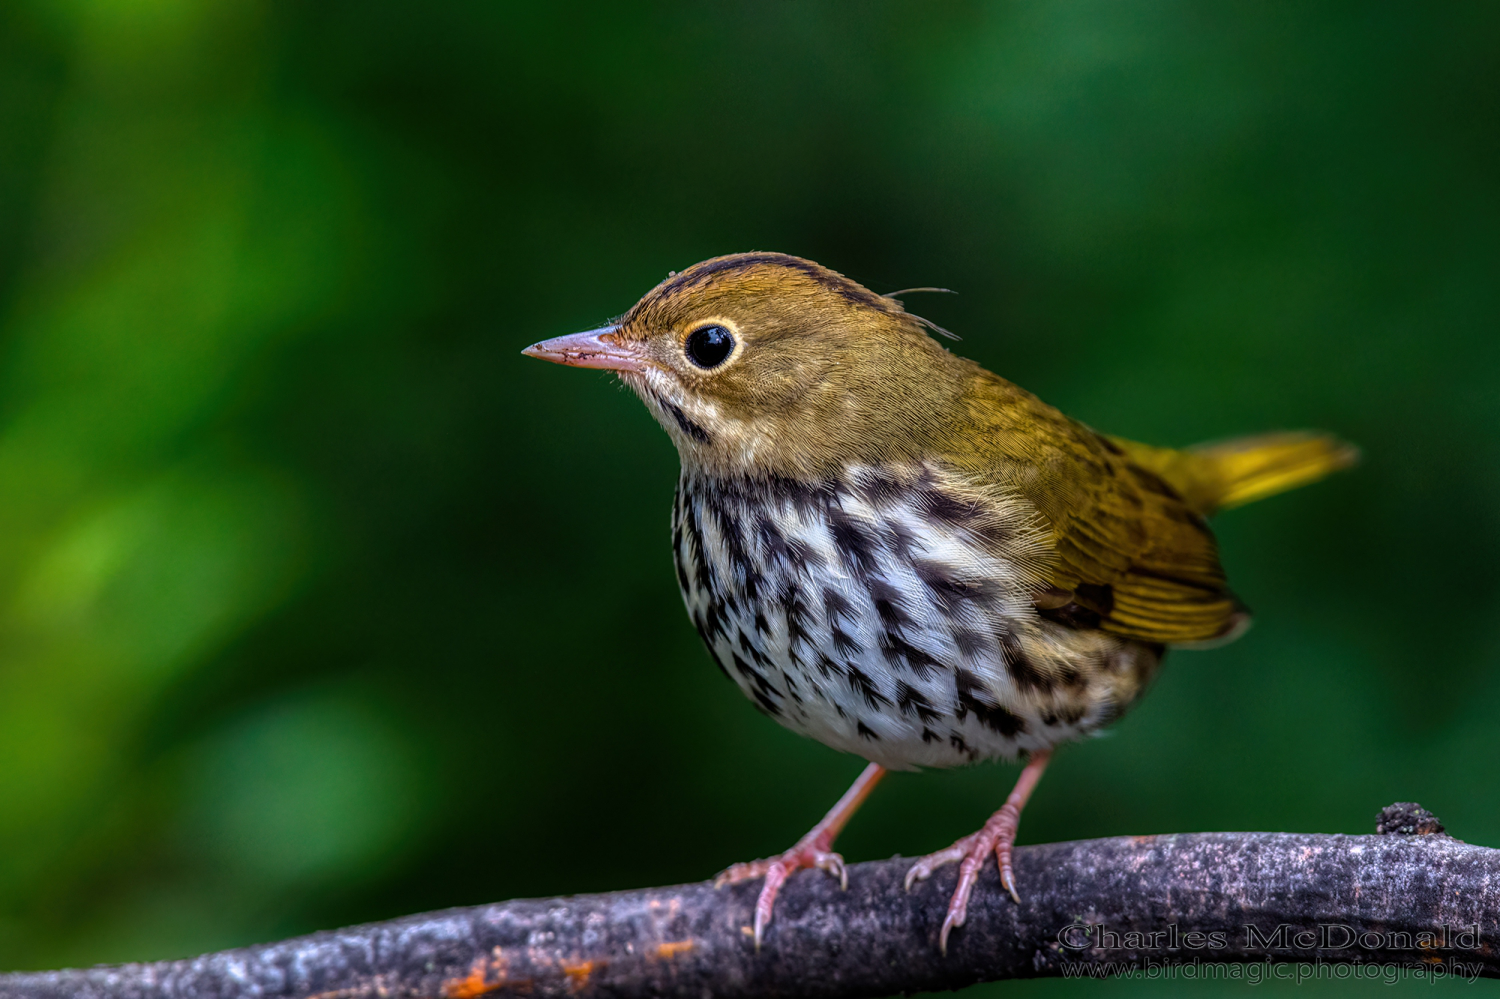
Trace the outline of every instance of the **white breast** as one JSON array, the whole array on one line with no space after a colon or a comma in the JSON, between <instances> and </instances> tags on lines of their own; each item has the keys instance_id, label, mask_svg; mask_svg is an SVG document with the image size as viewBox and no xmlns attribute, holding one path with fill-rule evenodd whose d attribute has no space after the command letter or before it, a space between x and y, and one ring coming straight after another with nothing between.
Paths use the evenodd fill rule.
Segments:
<instances>
[{"instance_id":1,"label":"white breast","mask_svg":"<svg viewBox=\"0 0 1500 999\"><path fill-rule=\"evenodd\" d=\"M966 502L930 468L906 468L894 474L854 468L838 481L813 485L785 480L703 480L683 474L674 511L674 540L680 584L689 613L722 669L763 711L795 731L892 768L944 767L1044 748L1095 729L1115 713L1116 673L1133 668L1131 645L1097 633L1085 635L1040 619L1031 603L1038 581L1028 573L1047 537L1025 505Z\"/></svg>"}]
</instances>

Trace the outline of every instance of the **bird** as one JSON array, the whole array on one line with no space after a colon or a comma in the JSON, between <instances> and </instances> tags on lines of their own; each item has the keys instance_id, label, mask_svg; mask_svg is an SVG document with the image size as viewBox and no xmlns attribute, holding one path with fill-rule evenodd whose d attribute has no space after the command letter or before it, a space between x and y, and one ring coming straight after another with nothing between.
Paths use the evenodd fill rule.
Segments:
<instances>
[{"instance_id":1,"label":"bird","mask_svg":"<svg viewBox=\"0 0 1500 999\"><path fill-rule=\"evenodd\" d=\"M782 884L800 868L822 869L847 884L845 861L832 849L837 835L887 771L954 767L992 760L1026 760L1012 794L978 831L912 864L905 881L909 892L945 864L960 865L937 943L946 955L950 934L963 925L979 872L993 853L1004 889L1020 903L1011 857L1020 817L1056 746L1100 732L1139 698L1170 648L1220 645L1244 632L1250 612L1228 587L1207 515L1319 479L1356 462L1357 449L1327 433L1281 431L1175 450L1099 433L937 341L948 332L907 310L898 292L883 295L806 258L752 251L713 258L671 274L621 316L599 328L533 343L523 354L573 367L613 371L638 396L674 442L681 464L670 523L676 576L689 616L719 669L767 716L796 732L869 762L854 784L813 829L783 854L725 869L718 885L762 879L752 934L758 951Z\"/></svg>"}]
</instances>

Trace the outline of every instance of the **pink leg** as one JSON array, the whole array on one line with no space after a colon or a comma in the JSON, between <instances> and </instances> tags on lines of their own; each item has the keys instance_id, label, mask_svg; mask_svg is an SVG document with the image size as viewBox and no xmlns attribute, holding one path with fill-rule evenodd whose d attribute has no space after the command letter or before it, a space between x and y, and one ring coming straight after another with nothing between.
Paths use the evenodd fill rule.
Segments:
<instances>
[{"instance_id":1,"label":"pink leg","mask_svg":"<svg viewBox=\"0 0 1500 999\"><path fill-rule=\"evenodd\" d=\"M838 877L843 888L847 888L847 875L842 857L832 851L833 841L887 770L871 762L846 792L820 822L791 848L780 856L731 866L715 878L715 885L735 884L763 876L765 880L755 908L754 935L755 948L759 950L765 926L771 921L774 902L781 886L790 874L799 869L816 867Z\"/></svg>"},{"instance_id":2,"label":"pink leg","mask_svg":"<svg viewBox=\"0 0 1500 999\"><path fill-rule=\"evenodd\" d=\"M1046 767L1052 753L1048 750L1033 753L1004 805L989 819L981 830L959 840L950 847L919 859L908 872L905 886L909 890L916 881L927 879L939 867L956 862L960 863L958 883L950 902L940 934L940 949L944 955L951 930L964 924L969 897L985 859L991 851L995 853L1002 883L1016 902L1020 903L1012 867L1012 850L1022 810Z\"/></svg>"}]
</instances>

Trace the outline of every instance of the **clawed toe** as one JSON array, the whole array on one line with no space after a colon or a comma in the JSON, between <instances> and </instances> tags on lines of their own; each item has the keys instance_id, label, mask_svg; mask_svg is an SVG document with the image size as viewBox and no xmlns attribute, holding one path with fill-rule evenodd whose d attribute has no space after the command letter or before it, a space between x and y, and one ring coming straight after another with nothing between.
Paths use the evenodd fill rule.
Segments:
<instances>
[{"instance_id":1,"label":"clawed toe","mask_svg":"<svg viewBox=\"0 0 1500 999\"><path fill-rule=\"evenodd\" d=\"M949 847L918 859L909 870L904 881L905 890L909 892L917 881L925 881L940 868L949 864L961 862L967 854L970 843L976 838L977 833L961 839Z\"/></svg>"},{"instance_id":2,"label":"clawed toe","mask_svg":"<svg viewBox=\"0 0 1500 999\"><path fill-rule=\"evenodd\" d=\"M831 850L834 840L849 818L886 772L880 765L871 762L844 795L815 827L792 848L779 856L733 865L720 873L713 882L716 888L764 877L764 881L755 906L753 933L755 949L759 952L765 928L771 921L776 897L782 885L792 873L803 868L816 868L838 878L841 888L847 889L848 881L846 865L841 855Z\"/></svg>"},{"instance_id":3,"label":"clawed toe","mask_svg":"<svg viewBox=\"0 0 1500 999\"><path fill-rule=\"evenodd\" d=\"M733 865L718 875L713 882L716 888L740 883L762 877L764 882L755 907L753 937L756 950L760 949L765 927L770 923L774 909L774 904L781 887L792 873L802 868L816 868L838 878L842 889L847 890L847 868L841 855L835 852L799 845L779 857L769 858Z\"/></svg>"},{"instance_id":4,"label":"clawed toe","mask_svg":"<svg viewBox=\"0 0 1500 999\"><path fill-rule=\"evenodd\" d=\"M843 889L847 890L847 868L842 856L835 852L795 848L780 856L736 864L717 874L713 882L715 888L738 884L771 875L774 870L783 869L782 877L802 868L817 868L839 879Z\"/></svg>"},{"instance_id":5,"label":"clawed toe","mask_svg":"<svg viewBox=\"0 0 1500 999\"><path fill-rule=\"evenodd\" d=\"M1010 862L1010 850L1006 849L1003 856L998 857L999 862L1002 885L1009 893L1015 903L1019 905L1022 901L1017 889L1013 871Z\"/></svg>"},{"instance_id":6,"label":"clawed toe","mask_svg":"<svg viewBox=\"0 0 1500 999\"><path fill-rule=\"evenodd\" d=\"M839 879L841 890L848 890L847 868L841 855L833 852L817 851L812 854L810 866L815 867Z\"/></svg>"},{"instance_id":7,"label":"clawed toe","mask_svg":"<svg viewBox=\"0 0 1500 999\"><path fill-rule=\"evenodd\" d=\"M716 875L713 883L715 888L721 888L727 885L733 885L765 876L772 864L782 858L765 858L759 860L735 864Z\"/></svg>"},{"instance_id":8,"label":"clawed toe","mask_svg":"<svg viewBox=\"0 0 1500 999\"><path fill-rule=\"evenodd\" d=\"M1050 754L1044 750L1033 754L1007 801L978 832L959 840L948 848L918 859L907 872L904 885L909 892L915 882L929 878L938 868L956 862L960 865L959 875L939 935L940 950L945 955L950 932L966 923L967 903L986 859L992 851L995 855L1002 885L1017 904L1021 902L1012 867L1012 850L1022 809L1046 765Z\"/></svg>"}]
</instances>

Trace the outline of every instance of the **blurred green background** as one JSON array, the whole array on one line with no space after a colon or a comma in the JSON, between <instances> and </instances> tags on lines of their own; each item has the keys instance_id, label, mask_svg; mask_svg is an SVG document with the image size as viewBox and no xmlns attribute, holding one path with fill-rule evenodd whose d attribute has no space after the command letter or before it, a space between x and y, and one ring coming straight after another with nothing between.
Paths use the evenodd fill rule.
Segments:
<instances>
[{"instance_id":1,"label":"blurred green background","mask_svg":"<svg viewBox=\"0 0 1500 999\"><path fill-rule=\"evenodd\" d=\"M814 258L876 288L950 286L911 305L963 336L962 351L1098 428L1167 445L1275 428L1326 427L1363 445L1367 461L1354 473L1220 517L1225 563L1258 624L1231 648L1173 655L1151 695L1107 737L1063 750L1028 810L1021 841L1212 829L1370 832L1381 805L1417 799L1468 841L1500 846L1496 708L1500 687L1500 61L1500 5L1293 2L731 3L260 2L256 0L14 0L0 11L0 968L163 958L454 904L695 880L789 845L834 801L862 764L781 730L750 707L701 650L674 588L667 523L677 457L642 406L608 377L525 361L520 347L619 314L668 271L721 252L773 248ZM841 840L850 859L926 852L972 830L1004 799L1015 769L991 766L890 779Z\"/></svg>"}]
</instances>

